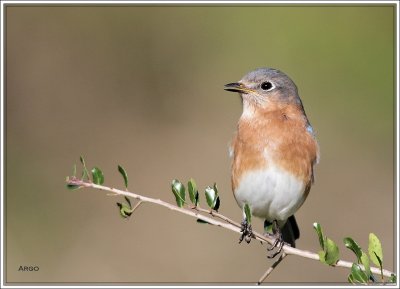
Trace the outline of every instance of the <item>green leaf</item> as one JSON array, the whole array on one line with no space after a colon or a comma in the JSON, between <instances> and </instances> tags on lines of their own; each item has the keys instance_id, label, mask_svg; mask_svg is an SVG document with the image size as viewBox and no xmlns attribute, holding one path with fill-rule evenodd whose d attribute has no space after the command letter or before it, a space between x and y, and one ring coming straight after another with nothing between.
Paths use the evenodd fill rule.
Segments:
<instances>
[{"instance_id":1,"label":"green leaf","mask_svg":"<svg viewBox=\"0 0 400 289\"><path fill-rule=\"evenodd\" d=\"M127 203L117 203L117 205L120 209L120 214L123 218L127 218L130 217L133 212L131 203L130 199L126 196L124 196L124 200L125 199Z\"/></svg>"},{"instance_id":2,"label":"green leaf","mask_svg":"<svg viewBox=\"0 0 400 289\"><path fill-rule=\"evenodd\" d=\"M250 225L252 221L252 215L250 207L246 202L244 206L244 211L246 219L248 224Z\"/></svg>"},{"instance_id":3,"label":"green leaf","mask_svg":"<svg viewBox=\"0 0 400 289\"><path fill-rule=\"evenodd\" d=\"M217 193L213 187L207 186L205 190L206 200L208 205L212 210L215 206L217 197Z\"/></svg>"},{"instance_id":4,"label":"green leaf","mask_svg":"<svg viewBox=\"0 0 400 289\"><path fill-rule=\"evenodd\" d=\"M350 273L348 276L348 282L352 284L355 284L355 281L353 275Z\"/></svg>"},{"instance_id":5,"label":"green leaf","mask_svg":"<svg viewBox=\"0 0 400 289\"><path fill-rule=\"evenodd\" d=\"M124 181L124 183L127 190L128 187L128 178L127 174L125 170L122 166L118 165L118 170L123 177Z\"/></svg>"},{"instance_id":6,"label":"green leaf","mask_svg":"<svg viewBox=\"0 0 400 289\"><path fill-rule=\"evenodd\" d=\"M391 274L391 276L388 281L390 283L397 283L397 278L395 274Z\"/></svg>"},{"instance_id":7,"label":"green leaf","mask_svg":"<svg viewBox=\"0 0 400 289\"><path fill-rule=\"evenodd\" d=\"M318 252L319 258L319 259L322 263L327 264L325 258L325 253L324 251L320 251Z\"/></svg>"},{"instance_id":8,"label":"green leaf","mask_svg":"<svg viewBox=\"0 0 400 289\"><path fill-rule=\"evenodd\" d=\"M339 259L339 249L335 242L328 238L327 238L325 242L325 260L328 265L332 265L336 264Z\"/></svg>"},{"instance_id":9,"label":"green leaf","mask_svg":"<svg viewBox=\"0 0 400 289\"><path fill-rule=\"evenodd\" d=\"M81 179L83 180L88 179L86 180L90 179L87 177L89 177L87 169L83 169L82 175Z\"/></svg>"},{"instance_id":10,"label":"green leaf","mask_svg":"<svg viewBox=\"0 0 400 289\"><path fill-rule=\"evenodd\" d=\"M377 255L375 251L372 253L374 253L376 258L378 261L381 273L381 277L383 281L384 276L383 275L383 268L382 261L378 255Z\"/></svg>"},{"instance_id":11,"label":"green leaf","mask_svg":"<svg viewBox=\"0 0 400 289\"><path fill-rule=\"evenodd\" d=\"M264 232L266 233L273 234L273 223L270 222L266 220L264 222Z\"/></svg>"},{"instance_id":12,"label":"green leaf","mask_svg":"<svg viewBox=\"0 0 400 289\"><path fill-rule=\"evenodd\" d=\"M133 212L132 210L127 204L123 203L117 203L117 205L120 209L120 214L123 218L127 218L131 216Z\"/></svg>"},{"instance_id":13,"label":"green leaf","mask_svg":"<svg viewBox=\"0 0 400 289\"><path fill-rule=\"evenodd\" d=\"M128 204L131 209L132 209L132 207L130 199L126 196L124 196L124 197Z\"/></svg>"},{"instance_id":14,"label":"green leaf","mask_svg":"<svg viewBox=\"0 0 400 289\"><path fill-rule=\"evenodd\" d=\"M213 188L215 190L217 197L218 195L218 190L217 185L218 184L214 183Z\"/></svg>"},{"instance_id":15,"label":"green leaf","mask_svg":"<svg viewBox=\"0 0 400 289\"><path fill-rule=\"evenodd\" d=\"M195 199L196 195L198 192L196 183L194 179L192 178L191 178L188 183L188 189L189 197L192 203L196 205L195 202L196 201Z\"/></svg>"},{"instance_id":16,"label":"green leaf","mask_svg":"<svg viewBox=\"0 0 400 289\"><path fill-rule=\"evenodd\" d=\"M185 202L185 189L184 185L179 181L180 180L174 179L171 184L172 191L175 196L178 207L183 207L183 206Z\"/></svg>"},{"instance_id":17,"label":"green leaf","mask_svg":"<svg viewBox=\"0 0 400 289\"><path fill-rule=\"evenodd\" d=\"M86 179L89 180L89 175L88 171L86 167L85 161L83 157L84 156L80 156L80 161L83 167L82 176L82 180Z\"/></svg>"},{"instance_id":18,"label":"green leaf","mask_svg":"<svg viewBox=\"0 0 400 289\"><path fill-rule=\"evenodd\" d=\"M364 266L365 270L364 271L366 274L369 280L370 275L371 277L370 262L368 256L365 252L362 252L362 254L360 258L360 263Z\"/></svg>"},{"instance_id":19,"label":"green leaf","mask_svg":"<svg viewBox=\"0 0 400 289\"><path fill-rule=\"evenodd\" d=\"M339 249L335 242L332 240L323 235L322 228L319 223L315 222L313 225L314 228L317 233L320 245L323 250L318 253L321 262L330 265L332 265L336 264L339 259Z\"/></svg>"},{"instance_id":20,"label":"green leaf","mask_svg":"<svg viewBox=\"0 0 400 289\"><path fill-rule=\"evenodd\" d=\"M376 266L380 266L380 262L381 264L383 261L383 253L382 246L380 241L376 235L372 233L370 233L369 236L369 241L368 252L371 260ZM377 257L379 257L380 261L379 261Z\"/></svg>"},{"instance_id":21,"label":"green leaf","mask_svg":"<svg viewBox=\"0 0 400 289\"><path fill-rule=\"evenodd\" d=\"M215 197L213 209L217 212L220 206L220 200L218 188L217 189L217 185L218 184L214 183L213 188L216 193L216 197Z\"/></svg>"},{"instance_id":22,"label":"green leaf","mask_svg":"<svg viewBox=\"0 0 400 289\"><path fill-rule=\"evenodd\" d=\"M273 234L273 223L267 220L264 220L264 232L267 233Z\"/></svg>"},{"instance_id":23,"label":"green leaf","mask_svg":"<svg viewBox=\"0 0 400 289\"><path fill-rule=\"evenodd\" d=\"M360 262L360 259L362 255L362 251L360 246L350 237L347 237L343 239L345 246L354 252L357 258L358 262Z\"/></svg>"},{"instance_id":24,"label":"green leaf","mask_svg":"<svg viewBox=\"0 0 400 289\"><path fill-rule=\"evenodd\" d=\"M98 185L102 185L104 182L104 176L102 172L99 168L95 167L94 167L91 172L92 172L93 182L94 183Z\"/></svg>"},{"instance_id":25,"label":"green leaf","mask_svg":"<svg viewBox=\"0 0 400 289\"><path fill-rule=\"evenodd\" d=\"M361 269L361 267L357 264L353 263L351 270L351 272L353 279L354 280L360 283L367 283L369 278L367 276Z\"/></svg>"},{"instance_id":26,"label":"green leaf","mask_svg":"<svg viewBox=\"0 0 400 289\"><path fill-rule=\"evenodd\" d=\"M80 156L80 161L82 165L82 166L86 167L85 161L83 157L84 156Z\"/></svg>"},{"instance_id":27,"label":"green leaf","mask_svg":"<svg viewBox=\"0 0 400 289\"><path fill-rule=\"evenodd\" d=\"M194 205L197 206L199 202L199 194L197 190L195 197L195 200Z\"/></svg>"},{"instance_id":28,"label":"green leaf","mask_svg":"<svg viewBox=\"0 0 400 289\"><path fill-rule=\"evenodd\" d=\"M319 240L320 245L322 249L325 249L325 239L323 234L322 229L319 223L315 222L313 225L313 226L317 233Z\"/></svg>"},{"instance_id":29,"label":"green leaf","mask_svg":"<svg viewBox=\"0 0 400 289\"><path fill-rule=\"evenodd\" d=\"M215 202L215 205L213 209L218 212L218 210L220 206L220 198L218 195Z\"/></svg>"}]
</instances>

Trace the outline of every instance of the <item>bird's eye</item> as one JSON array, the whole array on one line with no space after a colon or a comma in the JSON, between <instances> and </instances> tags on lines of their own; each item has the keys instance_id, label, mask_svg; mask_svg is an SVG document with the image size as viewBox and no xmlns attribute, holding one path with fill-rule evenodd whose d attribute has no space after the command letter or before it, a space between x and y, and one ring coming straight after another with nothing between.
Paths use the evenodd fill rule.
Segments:
<instances>
[{"instance_id":1,"label":"bird's eye","mask_svg":"<svg viewBox=\"0 0 400 289\"><path fill-rule=\"evenodd\" d=\"M267 81L265 83L264 81L261 85L261 89L267 91L271 90L275 87L274 86L271 82Z\"/></svg>"}]
</instances>

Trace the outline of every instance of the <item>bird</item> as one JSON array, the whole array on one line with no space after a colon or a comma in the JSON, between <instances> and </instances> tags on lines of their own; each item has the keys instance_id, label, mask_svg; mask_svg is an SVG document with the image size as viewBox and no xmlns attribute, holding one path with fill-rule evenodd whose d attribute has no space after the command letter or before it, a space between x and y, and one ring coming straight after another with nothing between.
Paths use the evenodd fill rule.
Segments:
<instances>
[{"instance_id":1,"label":"bird","mask_svg":"<svg viewBox=\"0 0 400 289\"><path fill-rule=\"evenodd\" d=\"M276 251L267 257L272 258L281 252L284 243L295 248L295 242L301 235L294 215L306 199L314 182L314 167L319 162L320 154L315 132L308 119L298 92L297 86L290 77L278 69L266 67L262 67L249 72L237 82L229 83L223 87L226 91L239 93L242 101L242 113L239 119L235 133L230 146L231 166L231 184L235 199L240 208L244 209L246 203L249 207L252 215L264 219L264 227L271 230L265 234L275 238L275 242L269 247L267 251ZM241 224L242 235L239 240L239 244L244 238L249 243L252 236L252 229L243 211L243 220Z\"/></svg>"}]
</instances>

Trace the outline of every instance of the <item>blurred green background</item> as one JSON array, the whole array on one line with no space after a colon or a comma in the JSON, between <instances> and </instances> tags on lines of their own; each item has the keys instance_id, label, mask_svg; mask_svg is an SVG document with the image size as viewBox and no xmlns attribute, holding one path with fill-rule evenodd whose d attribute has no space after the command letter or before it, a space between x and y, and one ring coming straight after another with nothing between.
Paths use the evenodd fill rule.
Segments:
<instances>
[{"instance_id":1,"label":"blurred green background","mask_svg":"<svg viewBox=\"0 0 400 289\"><path fill-rule=\"evenodd\" d=\"M175 178L185 182L191 177L195 178L202 193L205 186L218 182L222 201L220 212L238 221L242 218L230 189L230 162L227 150L241 112L240 96L223 91L223 84L239 80L248 71L264 66L277 68L285 72L296 82L308 116L316 131L321 150L321 160L316 169L316 182L307 200L296 215L302 233L297 248L318 252L319 246L312 224L318 220L327 235L339 244L341 257L354 262L354 255L343 246L342 239L350 235L366 250L369 232L375 232L384 246L384 268L395 271L394 120L394 6L221 6L54 6L6 6L6 191L6 282L198 282L254 283L272 263L266 256L266 248L257 242L238 245L238 234L215 227L197 224L194 219L156 206L145 204L128 220L121 219L115 203L123 198L106 196L104 192L92 190L67 191L64 178L72 172L72 167L83 154L89 166L99 166L104 172L107 185L123 188L123 181L117 170L117 164L124 166L130 178L130 190L174 203L169 183ZM318 262L297 257L288 257L269 277L268 282L346 282L349 269L325 267ZM38 272L18 272L20 265L41 267ZM262 223L258 219L253 226L262 232Z\"/></svg>"}]
</instances>

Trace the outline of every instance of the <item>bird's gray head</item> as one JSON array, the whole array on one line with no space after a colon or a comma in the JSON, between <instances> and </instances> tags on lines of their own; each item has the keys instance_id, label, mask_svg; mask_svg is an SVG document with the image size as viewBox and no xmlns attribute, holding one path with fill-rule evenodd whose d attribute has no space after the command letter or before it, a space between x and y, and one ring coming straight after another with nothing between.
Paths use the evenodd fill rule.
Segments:
<instances>
[{"instance_id":1,"label":"bird's gray head","mask_svg":"<svg viewBox=\"0 0 400 289\"><path fill-rule=\"evenodd\" d=\"M297 87L291 79L285 74L277 69L269 68L260 68L246 74L239 82L226 84L224 89L228 91L239 92L241 95L244 103L255 105L261 107L268 107L270 103L281 104L289 103L294 104L301 105L301 101L298 95Z\"/></svg>"}]
</instances>

